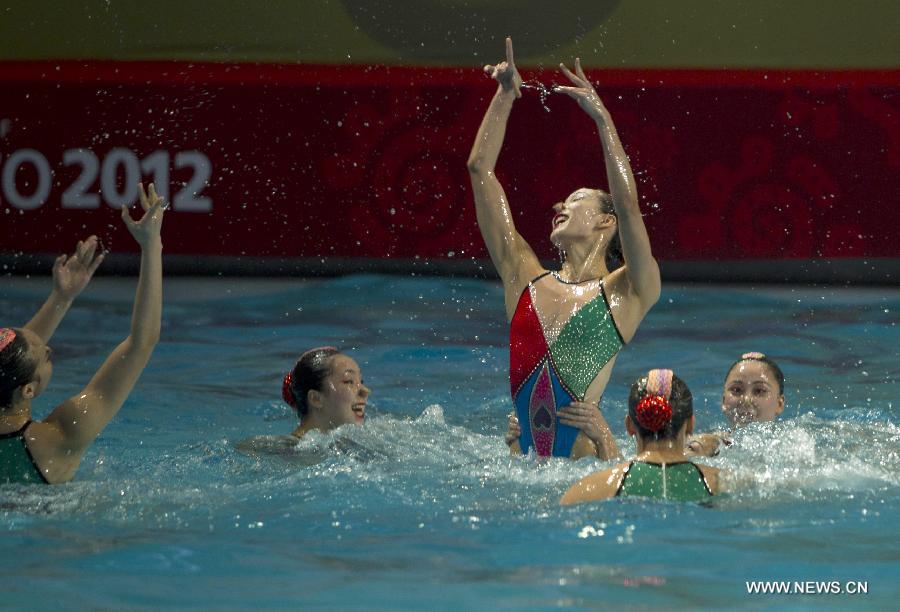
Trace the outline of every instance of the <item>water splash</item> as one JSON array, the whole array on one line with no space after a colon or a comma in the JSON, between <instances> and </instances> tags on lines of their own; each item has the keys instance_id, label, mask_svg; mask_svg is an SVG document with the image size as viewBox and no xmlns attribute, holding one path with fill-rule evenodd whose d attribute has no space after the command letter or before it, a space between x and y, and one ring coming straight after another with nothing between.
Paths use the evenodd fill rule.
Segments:
<instances>
[{"instance_id":1,"label":"water splash","mask_svg":"<svg viewBox=\"0 0 900 612\"><path fill-rule=\"evenodd\" d=\"M547 100L552 93L554 93L552 87L549 87L538 81L534 80L535 81L529 81L523 82L520 86L521 89L529 89L537 91L540 98L540 102L545 111L549 113L551 110L547 104Z\"/></svg>"}]
</instances>

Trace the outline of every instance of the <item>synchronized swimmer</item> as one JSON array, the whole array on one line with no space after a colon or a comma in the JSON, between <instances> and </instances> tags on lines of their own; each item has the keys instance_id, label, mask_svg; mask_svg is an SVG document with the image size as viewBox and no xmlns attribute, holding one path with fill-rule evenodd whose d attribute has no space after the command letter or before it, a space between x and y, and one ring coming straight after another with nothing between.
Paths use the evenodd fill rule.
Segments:
<instances>
[{"instance_id":1,"label":"synchronized swimmer","mask_svg":"<svg viewBox=\"0 0 900 612\"><path fill-rule=\"evenodd\" d=\"M162 284L161 241L160 232L165 206L150 183L149 196L139 184L140 202L145 214L138 222L131 218L127 207L122 207L122 220L141 248L141 267L129 335L109 356L83 390L60 404L42 421L32 421L32 403L48 386L53 370L51 348L47 345L74 300L88 284L104 257L98 250L98 240L94 236L79 242L73 255L58 257L53 268L54 288L49 298L35 316L21 328L0 328L0 483L62 483L72 480L87 449L122 406L147 363L160 336Z\"/></svg>"},{"instance_id":2,"label":"synchronized swimmer","mask_svg":"<svg viewBox=\"0 0 900 612\"><path fill-rule=\"evenodd\" d=\"M633 337L642 319L659 298L661 287L660 275L638 204L637 189L628 160L611 117L576 59L574 74L561 64L560 68L573 86L554 89L573 98L594 122L603 148L609 191L582 187L552 207L550 240L562 251L564 259L560 271L547 271L516 229L508 198L494 171L514 101L520 97L522 80L514 64L512 41L506 38L506 61L483 68L499 85L479 129L468 162L479 228L503 285L507 318L510 323L510 386L516 413L510 417L511 435L507 438L512 451L577 458L593 454L605 461L619 456L619 450L599 407L619 350ZM619 252L624 264L612 270Z\"/></svg>"},{"instance_id":3,"label":"synchronized swimmer","mask_svg":"<svg viewBox=\"0 0 900 612\"><path fill-rule=\"evenodd\" d=\"M726 375L721 403L721 409L731 425L731 431L754 422L772 422L783 412L785 403L784 390L784 374L776 362L761 352L749 352L743 354L729 369ZM714 456L718 454L721 446L728 446L732 444L728 432L712 432L693 436L688 441L686 450L690 455L705 456Z\"/></svg>"},{"instance_id":4,"label":"synchronized swimmer","mask_svg":"<svg viewBox=\"0 0 900 612\"><path fill-rule=\"evenodd\" d=\"M656 369L651 371L632 385L628 402L629 408L625 421L626 431L635 438L636 454L633 460L585 477L570 488L561 499L561 504L567 505L623 496L637 496L682 501L702 501L720 492L719 469L694 463L685 456L685 440L694 428L693 399L688 386L669 369Z\"/></svg>"}]
</instances>

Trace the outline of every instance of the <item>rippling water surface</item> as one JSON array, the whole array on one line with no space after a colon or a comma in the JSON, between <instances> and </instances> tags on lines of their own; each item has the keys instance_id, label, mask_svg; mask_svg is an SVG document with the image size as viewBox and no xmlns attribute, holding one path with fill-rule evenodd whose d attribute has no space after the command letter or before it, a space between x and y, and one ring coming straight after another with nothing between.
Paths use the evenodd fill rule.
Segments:
<instances>
[{"instance_id":1,"label":"rippling water surface","mask_svg":"<svg viewBox=\"0 0 900 612\"><path fill-rule=\"evenodd\" d=\"M631 345L622 352L602 406L623 449L632 451L623 424L628 383L649 367L672 366L694 391L699 429L724 427L718 405L725 370L740 352L759 349L777 358L785 371L787 404L783 420L740 430L734 447L708 462L727 469L738 490L706 506L628 499L561 509L557 499L573 481L605 465L595 460L537 462L509 457L502 439L508 409L506 328L499 284L475 280L355 276L311 281L168 280L163 338L135 393L86 456L75 483L52 487L0 486L0 573L4 578L4 605L23 608L147 609L168 606L203 608L328 607L363 609L617 607L891 607L900 593L896 579L900 571L900 433L897 405L899 291L881 289L688 287L668 286ZM340 429L267 454L240 452L235 445L250 436L289 433L295 420L280 400L280 378L301 349L336 342L356 357L373 392L366 426ZM54 337L55 373L51 387L34 407L37 418L81 387L128 328L133 280L96 279ZM868 595L747 595L748 580L868 582ZM22 324L39 305L50 280L4 280L0 293L4 324Z\"/></svg>"}]
</instances>

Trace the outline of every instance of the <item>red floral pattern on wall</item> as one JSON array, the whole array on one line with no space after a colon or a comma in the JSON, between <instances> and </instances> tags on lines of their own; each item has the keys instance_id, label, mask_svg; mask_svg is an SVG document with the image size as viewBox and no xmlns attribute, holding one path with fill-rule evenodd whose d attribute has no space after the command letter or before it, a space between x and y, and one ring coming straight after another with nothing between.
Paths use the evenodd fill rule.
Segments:
<instances>
[{"instance_id":1,"label":"red floral pattern on wall","mask_svg":"<svg viewBox=\"0 0 900 612\"><path fill-rule=\"evenodd\" d=\"M66 151L85 148L101 168L113 155L134 155L147 181L155 152L164 151L171 161L181 152L198 151L207 157L212 170L201 196L210 198L211 211L175 210L167 219L166 253L284 257L487 257L476 225L465 160L494 86L475 69L271 66L85 64L75 62L56 70L39 62L0 71L5 93L0 102L0 167L18 194L33 195L43 179L26 154L18 153L18 168L6 169L16 152L31 150L43 156L53 176L45 202L21 206L0 191L3 252L68 249L72 227L102 235L119 250L131 247L108 204L112 178L104 184L101 170L80 188L101 205L63 208L63 196L80 177L78 165L64 164ZM662 259L732 259L838 257L898 257L896 193L900 192L900 127L896 86L862 76L822 75L811 88L786 77L735 78L727 73L696 74L594 71L590 75L610 109L632 162L655 253ZM497 172L509 196L519 231L543 257L555 256L548 240L552 205L580 186L606 186L605 168L594 126L570 99L551 95L544 105L531 90L515 106ZM172 194L196 177L187 166L168 169ZM124 194L127 167L114 167L115 189ZM553 72L525 75L549 83L561 80Z\"/></svg>"}]
</instances>

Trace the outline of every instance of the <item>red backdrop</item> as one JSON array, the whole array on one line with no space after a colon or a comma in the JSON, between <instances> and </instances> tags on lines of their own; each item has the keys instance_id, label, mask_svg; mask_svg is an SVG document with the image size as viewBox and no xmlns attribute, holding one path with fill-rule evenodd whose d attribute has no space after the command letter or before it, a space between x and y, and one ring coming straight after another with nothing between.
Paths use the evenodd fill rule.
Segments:
<instances>
[{"instance_id":1,"label":"red backdrop","mask_svg":"<svg viewBox=\"0 0 900 612\"><path fill-rule=\"evenodd\" d=\"M0 62L0 217L3 252L62 252L84 233L98 233L117 251L134 250L111 208L133 197L130 184L140 177L156 180L175 202L164 231L167 254L281 257L486 257L475 221L465 161L476 129L495 87L476 70L347 66L197 64L176 62ZM589 72L609 107L632 162L655 253L663 260L900 257L896 236L900 215L895 200L900 188L900 121L897 98L900 71L650 71ZM579 186L606 186L600 143L589 119L567 97L552 95L544 107L532 90L514 108L498 171L512 202L519 230L543 256L553 256L548 240L551 205ZM525 73L548 84L562 81L558 73Z\"/></svg>"}]
</instances>

